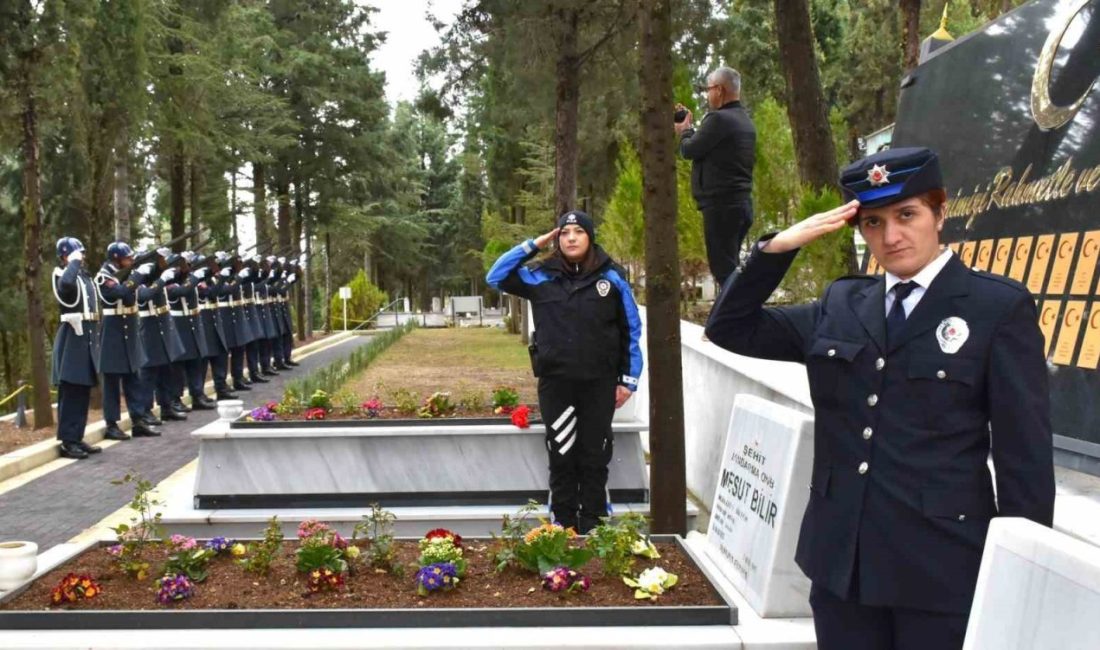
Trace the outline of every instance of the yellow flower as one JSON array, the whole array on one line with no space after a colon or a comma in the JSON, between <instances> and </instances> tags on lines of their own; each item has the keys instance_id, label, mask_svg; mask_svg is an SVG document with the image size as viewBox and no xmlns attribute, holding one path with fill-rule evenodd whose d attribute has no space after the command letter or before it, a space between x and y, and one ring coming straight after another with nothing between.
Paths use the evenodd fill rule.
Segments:
<instances>
[{"instance_id":1,"label":"yellow flower","mask_svg":"<svg viewBox=\"0 0 1100 650\"><path fill-rule=\"evenodd\" d=\"M231 554L238 557L242 556L246 554L247 550L244 544L239 543L235 543L231 548Z\"/></svg>"},{"instance_id":2,"label":"yellow flower","mask_svg":"<svg viewBox=\"0 0 1100 650\"><path fill-rule=\"evenodd\" d=\"M90 587L86 589L84 594L85 598L91 598L95 596L97 592L95 588L94 587Z\"/></svg>"},{"instance_id":3,"label":"yellow flower","mask_svg":"<svg viewBox=\"0 0 1100 650\"><path fill-rule=\"evenodd\" d=\"M346 556L351 559L355 559L359 557L361 553L361 549L358 547L353 545L349 545L345 552Z\"/></svg>"}]
</instances>

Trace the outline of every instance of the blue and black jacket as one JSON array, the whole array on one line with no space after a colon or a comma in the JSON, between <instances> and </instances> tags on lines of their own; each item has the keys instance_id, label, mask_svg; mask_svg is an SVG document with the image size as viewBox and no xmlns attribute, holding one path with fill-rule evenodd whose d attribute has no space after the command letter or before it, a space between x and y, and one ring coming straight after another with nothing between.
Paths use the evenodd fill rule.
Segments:
<instances>
[{"instance_id":1,"label":"blue and black jacket","mask_svg":"<svg viewBox=\"0 0 1100 650\"><path fill-rule=\"evenodd\" d=\"M493 288L530 300L532 306L537 354L536 374L541 377L568 377L585 380L617 375L618 383L636 391L643 366L640 344L641 320L629 284L624 280L625 273L603 250L596 246L597 264L592 272L576 274L565 268L559 258L553 257L529 267L524 265L539 252L531 238L499 257L485 278Z\"/></svg>"}]
</instances>

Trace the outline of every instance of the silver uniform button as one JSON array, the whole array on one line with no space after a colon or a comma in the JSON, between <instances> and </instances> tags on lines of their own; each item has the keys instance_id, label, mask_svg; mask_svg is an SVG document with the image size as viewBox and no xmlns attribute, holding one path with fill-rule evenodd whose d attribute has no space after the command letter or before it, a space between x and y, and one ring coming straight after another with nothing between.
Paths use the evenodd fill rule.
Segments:
<instances>
[{"instance_id":1,"label":"silver uniform button","mask_svg":"<svg viewBox=\"0 0 1100 650\"><path fill-rule=\"evenodd\" d=\"M869 464L866 462L861 462L858 468L858 473L862 475L867 473L869 469Z\"/></svg>"},{"instance_id":2,"label":"silver uniform button","mask_svg":"<svg viewBox=\"0 0 1100 650\"><path fill-rule=\"evenodd\" d=\"M936 374L937 378L941 379L945 379L947 375L945 371L941 369L942 370L938 370Z\"/></svg>"},{"instance_id":3,"label":"silver uniform button","mask_svg":"<svg viewBox=\"0 0 1100 650\"><path fill-rule=\"evenodd\" d=\"M873 435L873 431L871 427L866 427L862 433L863 439L867 440L871 439L872 435Z\"/></svg>"},{"instance_id":4,"label":"silver uniform button","mask_svg":"<svg viewBox=\"0 0 1100 650\"><path fill-rule=\"evenodd\" d=\"M885 360L882 358L878 358L875 363L875 369L881 371L885 366Z\"/></svg>"},{"instance_id":5,"label":"silver uniform button","mask_svg":"<svg viewBox=\"0 0 1100 650\"><path fill-rule=\"evenodd\" d=\"M965 521L966 517L966 515L965 514L961 514L957 517L960 522Z\"/></svg>"},{"instance_id":6,"label":"silver uniform button","mask_svg":"<svg viewBox=\"0 0 1100 650\"><path fill-rule=\"evenodd\" d=\"M831 357L835 357L836 353L836 349L829 349L827 352L827 356Z\"/></svg>"},{"instance_id":7,"label":"silver uniform button","mask_svg":"<svg viewBox=\"0 0 1100 650\"><path fill-rule=\"evenodd\" d=\"M876 394L872 394L867 398L867 402L869 406L873 407L877 404L878 400L878 396Z\"/></svg>"}]
</instances>

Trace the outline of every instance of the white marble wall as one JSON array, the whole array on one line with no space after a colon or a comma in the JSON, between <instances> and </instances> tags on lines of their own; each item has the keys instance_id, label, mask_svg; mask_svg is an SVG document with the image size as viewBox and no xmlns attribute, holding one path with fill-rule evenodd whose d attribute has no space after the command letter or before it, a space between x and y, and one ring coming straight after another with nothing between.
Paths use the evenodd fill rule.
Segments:
<instances>
[{"instance_id":1,"label":"white marble wall","mask_svg":"<svg viewBox=\"0 0 1100 650\"><path fill-rule=\"evenodd\" d=\"M987 537L974 603L972 607L964 650L1094 650L1100 647L1100 548L1026 520L1017 518L994 518Z\"/></svg>"}]
</instances>

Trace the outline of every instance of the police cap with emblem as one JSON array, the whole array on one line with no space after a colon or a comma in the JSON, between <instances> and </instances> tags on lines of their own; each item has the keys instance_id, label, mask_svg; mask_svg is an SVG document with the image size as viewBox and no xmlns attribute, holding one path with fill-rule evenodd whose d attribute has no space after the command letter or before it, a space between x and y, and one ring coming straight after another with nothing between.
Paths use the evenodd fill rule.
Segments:
<instances>
[{"instance_id":1,"label":"police cap with emblem","mask_svg":"<svg viewBox=\"0 0 1100 650\"><path fill-rule=\"evenodd\" d=\"M944 187L938 157L932 150L922 147L907 147L881 151L848 165L841 172L840 182L844 201L859 200L861 208L879 207Z\"/></svg>"},{"instance_id":2,"label":"police cap with emblem","mask_svg":"<svg viewBox=\"0 0 1100 650\"><path fill-rule=\"evenodd\" d=\"M563 228L567 225L576 225L585 230L588 235L590 242L595 243L595 234L594 223L592 219L587 213L577 210L572 210L561 215L558 220L557 225L558 229Z\"/></svg>"}]
</instances>

